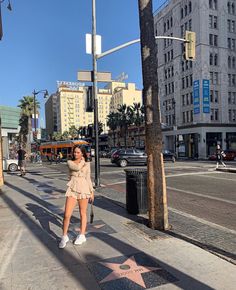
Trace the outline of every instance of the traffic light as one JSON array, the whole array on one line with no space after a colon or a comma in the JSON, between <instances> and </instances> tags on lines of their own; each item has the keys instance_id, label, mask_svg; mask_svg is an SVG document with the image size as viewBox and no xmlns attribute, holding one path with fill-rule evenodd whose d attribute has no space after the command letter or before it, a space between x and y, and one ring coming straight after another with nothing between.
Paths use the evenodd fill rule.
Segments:
<instances>
[{"instance_id":1,"label":"traffic light","mask_svg":"<svg viewBox=\"0 0 236 290\"><path fill-rule=\"evenodd\" d=\"M191 31L186 31L185 34L185 41L186 39L185 48L185 59L188 60L195 60L196 52L195 54L196 38L196 33Z\"/></svg>"},{"instance_id":2,"label":"traffic light","mask_svg":"<svg viewBox=\"0 0 236 290\"><path fill-rule=\"evenodd\" d=\"M86 112L93 112L94 108L93 90L93 87L92 86L88 86L86 92L86 98L87 102L86 103Z\"/></svg>"}]
</instances>

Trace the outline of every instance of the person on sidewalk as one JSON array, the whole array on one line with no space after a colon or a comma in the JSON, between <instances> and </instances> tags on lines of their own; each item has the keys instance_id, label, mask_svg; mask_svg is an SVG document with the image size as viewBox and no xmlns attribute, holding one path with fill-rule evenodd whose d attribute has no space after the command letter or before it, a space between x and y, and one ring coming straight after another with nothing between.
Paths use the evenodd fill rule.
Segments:
<instances>
[{"instance_id":1,"label":"person on sidewalk","mask_svg":"<svg viewBox=\"0 0 236 290\"><path fill-rule=\"evenodd\" d=\"M26 155L26 151L21 148L23 147L19 146L19 150L17 151L18 157L18 165L20 168L20 172L21 172L20 176L24 176L26 173L26 160L25 162Z\"/></svg>"},{"instance_id":2,"label":"person on sidewalk","mask_svg":"<svg viewBox=\"0 0 236 290\"><path fill-rule=\"evenodd\" d=\"M66 197L65 210L63 222L63 235L59 244L59 248L64 248L69 240L69 238L67 234L71 216L76 203L78 203L80 212L80 232L73 244L80 245L87 241L85 235L87 223L87 211L88 201L93 202L94 198L94 190L92 185L90 163L87 159L86 149L82 146L77 145L73 148L72 155L72 160L68 160L67 164L70 172L70 180L67 184L68 188L65 195Z\"/></svg>"},{"instance_id":3,"label":"person on sidewalk","mask_svg":"<svg viewBox=\"0 0 236 290\"><path fill-rule=\"evenodd\" d=\"M224 151L222 150L219 144L218 144L216 148L216 170L219 166L219 164L224 166L225 168L226 166L224 162L223 163L223 158L225 155Z\"/></svg>"}]
</instances>

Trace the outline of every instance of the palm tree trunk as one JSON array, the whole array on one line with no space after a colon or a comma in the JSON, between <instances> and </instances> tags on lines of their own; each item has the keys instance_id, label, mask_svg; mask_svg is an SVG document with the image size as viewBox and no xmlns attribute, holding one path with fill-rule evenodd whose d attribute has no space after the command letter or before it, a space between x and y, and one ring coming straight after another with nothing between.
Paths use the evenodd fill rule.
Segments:
<instances>
[{"instance_id":1,"label":"palm tree trunk","mask_svg":"<svg viewBox=\"0 0 236 290\"><path fill-rule=\"evenodd\" d=\"M148 159L148 164L147 168L148 172L148 179L147 183L149 208L149 226L154 229L164 230L168 228L168 212L167 205L166 186L162 153L162 137L160 115L160 110L158 92L157 60L156 58L157 54L154 32L154 26L152 0L139 0L139 15L140 23L141 45L142 66L143 82L143 101L145 108L145 120L146 142L146 148Z\"/></svg>"}]
</instances>

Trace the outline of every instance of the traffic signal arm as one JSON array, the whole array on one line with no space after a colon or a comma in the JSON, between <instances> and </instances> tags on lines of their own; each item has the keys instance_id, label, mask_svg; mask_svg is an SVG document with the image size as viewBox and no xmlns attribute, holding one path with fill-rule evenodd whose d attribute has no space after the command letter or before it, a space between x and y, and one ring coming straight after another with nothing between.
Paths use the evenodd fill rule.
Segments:
<instances>
[{"instance_id":1,"label":"traffic signal arm","mask_svg":"<svg viewBox=\"0 0 236 290\"><path fill-rule=\"evenodd\" d=\"M196 41L196 33L191 31L186 31L185 34L185 59L188 60L195 60L196 55L195 51Z\"/></svg>"}]
</instances>

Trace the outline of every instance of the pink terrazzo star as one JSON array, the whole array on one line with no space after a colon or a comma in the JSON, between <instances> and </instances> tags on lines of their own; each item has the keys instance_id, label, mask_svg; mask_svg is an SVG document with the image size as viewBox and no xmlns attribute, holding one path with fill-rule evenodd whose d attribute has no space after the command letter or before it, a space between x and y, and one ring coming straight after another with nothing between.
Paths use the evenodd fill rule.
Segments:
<instances>
[{"instance_id":1,"label":"pink terrazzo star","mask_svg":"<svg viewBox=\"0 0 236 290\"><path fill-rule=\"evenodd\" d=\"M123 278L127 278L137 284L143 287L144 288L146 288L146 286L143 279L141 274L157 270L161 270L161 268L157 267L149 267L140 265L139 266L135 260L134 256L130 257L126 261L121 264L101 262L99 263L110 269L114 271L110 273L110 274L100 281L99 283L103 283L106 282Z\"/></svg>"}]
</instances>

